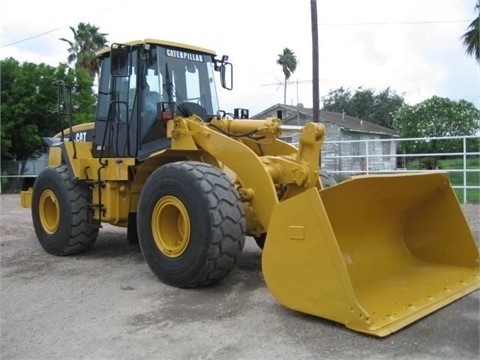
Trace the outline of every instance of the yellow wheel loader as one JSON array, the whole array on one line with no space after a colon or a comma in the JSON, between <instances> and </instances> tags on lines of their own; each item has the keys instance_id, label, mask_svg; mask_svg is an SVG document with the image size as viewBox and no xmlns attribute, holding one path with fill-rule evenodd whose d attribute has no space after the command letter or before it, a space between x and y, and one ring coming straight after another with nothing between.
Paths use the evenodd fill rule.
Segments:
<instances>
[{"instance_id":1,"label":"yellow wheel loader","mask_svg":"<svg viewBox=\"0 0 480 360\"><path fill-rule=\"evenodd\" d=\"M284 125L280 118L248 119L248 109L235 109L233 115L219 109L214 79L218 71L222 87L232 89L232 66L226 55L219 59L212 50L172 42L149 39L113 45L97 54L101 63L96 117L93 123L74 126L70 125L49 140L49 164L35 180L33 188L20 194L22 206L31 207L34 229L41 245L49 254L68 255L85 251L94 245L101 222L126 227L128 241L137 241L150 268L164 283L179 287L196 287L220 281L232 271L247 236L253 236L263 248L262 269L267 287L284 307L342 323L353 330L384 337L479 288L479 250L445 172L398 175L357 176L325 188L320 177L320 154L326 128L320 123L308 123L302 127ZM298 148L279 139L281 135L293 131L301 133Z\"/></svg>"}]
</instances>

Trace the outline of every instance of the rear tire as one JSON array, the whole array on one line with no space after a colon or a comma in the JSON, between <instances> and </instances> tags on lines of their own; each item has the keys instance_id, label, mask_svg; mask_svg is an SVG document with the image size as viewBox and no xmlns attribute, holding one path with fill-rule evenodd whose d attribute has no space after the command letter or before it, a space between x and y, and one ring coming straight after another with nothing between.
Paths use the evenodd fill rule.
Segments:
<instances>
[{"instance_id":1,"label":"rear tire","mask_svg":"<svg viewBox=\"0 0 480 360\"><path fill-rule=\"evenodd\" d=\"M141 192L137 213L138 232L140 248L150 268L163 282L176 287L197 287L217 282L227 276L235 266L238 254L244 245L246 228L244 209L238 193L228 177L221 171L212 165L193 161L184 161L165 165L155 170L148 178Z\"/></svg>"},{"instance_id":2,"label":"rear tire","mask_svg":"<svg viewBox=\"0 0 480 360\"><path fill-rule=\"evenodd\" d=\"M64 164L53 168L47 167L42 171L34 182L32 200L32 219L36 235L41 245L46 252L55 255L69 255L86 251L94 245L98 234L99 222L92 219L89 215L89 209L88 205L91 199L91 193L87 185L77 180Z\"/></svg>"}]
</instances>

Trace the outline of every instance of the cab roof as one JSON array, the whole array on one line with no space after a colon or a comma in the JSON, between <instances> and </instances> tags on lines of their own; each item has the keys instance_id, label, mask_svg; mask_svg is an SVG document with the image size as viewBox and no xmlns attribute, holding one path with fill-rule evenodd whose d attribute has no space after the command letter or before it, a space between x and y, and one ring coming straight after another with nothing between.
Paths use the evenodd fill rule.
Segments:
<instances>
[{"instance_id":1,"label":"cab roof","mask_svg":"<svg viewBox=\"0 0 480 360\"><path fill-rule=\"evenodd\" d=\"M162 45L164 46L177 48L199 52L208 54L216 56L216 52L212 50L205 48L193 45L170 41L157 39L145 39L143 40L136 40L123 43L121 44L125 45L134 46L138 46L146 44ZM100 50L96 54L96 56L99 57L111 52L111 45Z\"/></svg>"}]
</instances>

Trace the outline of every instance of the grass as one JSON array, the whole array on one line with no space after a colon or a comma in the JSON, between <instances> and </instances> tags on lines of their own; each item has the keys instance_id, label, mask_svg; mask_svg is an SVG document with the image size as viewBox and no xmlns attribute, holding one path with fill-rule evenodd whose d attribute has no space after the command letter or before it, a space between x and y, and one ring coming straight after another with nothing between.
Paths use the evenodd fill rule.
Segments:
<instances>
[{"instance_id":1,"label":"grass","mask_svg":"<svg viewBox=\"0 0 480 360\"><path fill-rule=\"evenodd\" d=\"M435 159L429 158L427 162L423 159L417 159L410 161L406 168L409 170L425 170L425 164L433 164L436 160L436 165L439 170L446 170L449 174L450 181L453 187L459 201L463 204L464 196L464 171L448 171L451 170L463 170L463 157L458 158L440 159ZM476 156L469 156L466 160L466 169L471 171L466 172L466 186L480 186L480 157ZM466 189L467 192L466 197L467 203L474 204L480 204L480 189ZM349 176L336 175L334 179L338 182L345 180Z\"/></svg>"},{"instance_id":2,"label":"grass","mask_svg":"<svg viewBox=\"0 0 480 360\"><path fill-rule=\"evenodd\" d=\"M437 165L438 169L448 171L452 186L459 186L463 187L464 183L464 172L450 171L448 170L463 170L463 158L451 158L449 159L437 159ZM480 158L477 156L471 156L466 158L466 168L471 171L466 173L466 186L480 186ZM467 193L467 203L480 204L480 189L466 189ZM453 188L460 202L463 202L464 190L463 188ZM408 164L408 169L415 170L420 168L421 161L415 161Z\"/></svg>"}]
</instances>

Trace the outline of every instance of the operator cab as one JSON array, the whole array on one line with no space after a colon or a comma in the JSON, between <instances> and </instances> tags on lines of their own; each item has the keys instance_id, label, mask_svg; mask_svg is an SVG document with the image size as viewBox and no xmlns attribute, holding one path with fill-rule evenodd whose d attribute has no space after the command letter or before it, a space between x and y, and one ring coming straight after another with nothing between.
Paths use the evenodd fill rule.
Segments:
<instances>
[{"instance_id":1,"label":"operator cab","mask_svg":"<svg viewBox=\"0 0 480 360\"><path fill-rule=\"evenodd\" d=\"M225 55L221 60L216 59L213 51L193 46L156 40L146 40L122 44L114 44L109 48L101 51L97 54L101 60L94 144L94 154L98 157L137 157L141 162L152 153L170 147L170 140L166 136L165 113L170 112L186 117L196 114L204 121L208 121L218 114L219 108L215 85L214 72L219 71L221 75L221 85L229 91L232 87L232 67Z\"/></svg>"}]
</instances>

